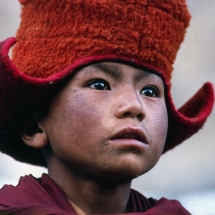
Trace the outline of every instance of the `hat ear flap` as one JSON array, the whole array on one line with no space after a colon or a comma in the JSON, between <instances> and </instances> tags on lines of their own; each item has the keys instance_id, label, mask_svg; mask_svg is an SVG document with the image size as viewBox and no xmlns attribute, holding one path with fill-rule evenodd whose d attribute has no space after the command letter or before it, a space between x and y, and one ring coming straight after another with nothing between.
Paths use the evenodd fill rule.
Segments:
<instances>
[{"instance_id":1,"label":"hat ear flap","mask_svg":"<svg viewBox=\"0 0 215 215\"><path fill-rule=\"evenodd\" d=\"M169 107L169 112L173 110L176 112L174 112L169 114L169 128L168 132L167 141L163 152L165 152L173 148L191 136L195 133L202 127L212 110L214 102L214 90L212 84L208 82L203 85L195 95L178 110L177 110L173 107Z\"/></svg>"},{"instance_id":2,"label":"hat ear flap","mask_svg":"<svg viewBox=\"0 0 215 215\"><path fill-rule=\"evenodd\" d=\"M36 124L38 123L34 120L29 120L31 121L26 122L22 127L20 134L22 139L25 144L31 147L41 149L39 148L43 148L47 145L48 141L48 137L46 134L45 129L43 129L43 127L40 123Z\"/></svg>"},{"instance_id":3,"label":"hat ear flap","mask_svg":"<svg viewBox=\"0 0 215 215\"><path fill-rule=\"evenodd\" d=\"M186 117L190 118L191 121L202 123L202 121L205 121L205 119L210 113L212 109L214 101L214 92L213 87L211 83L205 83L199 91L186 103L178 110L180 113Z\"/></svg>"}]
</instances>

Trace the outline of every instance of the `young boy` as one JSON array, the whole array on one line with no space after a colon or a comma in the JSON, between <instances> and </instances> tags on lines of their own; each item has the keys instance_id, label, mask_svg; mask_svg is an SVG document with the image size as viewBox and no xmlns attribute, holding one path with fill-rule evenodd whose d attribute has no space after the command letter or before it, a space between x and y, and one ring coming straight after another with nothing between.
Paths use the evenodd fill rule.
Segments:
<instances>
[{"instance_id":1,"label":"young boy","mask_svg":"<svg viewBox=\"0 0 215 215\"><path fill-rule=\"evenodd\" d=\"M152 215L153 214L190 214L176 200L146 198L130 188L132 180L152 169L159 159L162 153L176 146L200 129L211 112L214 101L213 86L207 82L197 94L178 111L174 107L170 93L170 82L173 63L189 22L190 16L184 1L169 0L163 1L107 0L93 1L89 0L65 1L52 0L45 2L37 0L20 0L22 7L22 20L17 35L17 42L13 49L12 62L8 56L9 48L15 43L15 39L11 38L1 43L0 73L1 77L0 94L1 98L0 113L0 150L20 161L48 167L48 175L44 174L38 180L32 176L22 177L16 187L6 185L0 191L0 214L123 214L127 213Z\"/></svg>"}]
</instances>

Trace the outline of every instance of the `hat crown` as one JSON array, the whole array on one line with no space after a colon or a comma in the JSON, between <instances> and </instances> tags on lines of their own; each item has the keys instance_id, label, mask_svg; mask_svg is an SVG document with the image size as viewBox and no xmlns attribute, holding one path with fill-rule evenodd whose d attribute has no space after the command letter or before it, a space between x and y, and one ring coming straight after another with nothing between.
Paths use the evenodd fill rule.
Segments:
<instances>
[{"instance_id":1,"label":"hat crown","mask_svg":"<svg viewBox=\"0 0 215 215\"><path fill-rule=\"evenodd\" d=\"M92 56L105 55L109 54L126 57L139 60L146 64L152 65L164 71L168 79L171 79L172 68L177 52L184 37L186 29L189 24L190 16L186 4L184 0L99 0L95 1L89 0L51 0L47 1L33 0L20 0L22 6L22 18L19 30L17 32L17 40L18 42L13 51L13 60L19 69L28 75L34 77L40 77L44 78L57 73L78 60Z\"/></svg>"}]
</instances>

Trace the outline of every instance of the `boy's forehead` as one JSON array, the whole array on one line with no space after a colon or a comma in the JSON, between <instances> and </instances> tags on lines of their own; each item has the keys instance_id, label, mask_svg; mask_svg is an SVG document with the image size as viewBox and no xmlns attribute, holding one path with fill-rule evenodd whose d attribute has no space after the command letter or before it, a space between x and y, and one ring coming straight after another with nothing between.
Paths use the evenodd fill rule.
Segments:
<instances>
[{"instance_id":1,"label":"boy's forehead","mask_svg":"<svg viewBox=\"0 0 215 215\"><path fill-rule=\"evenodd\" d=\"M152 77L156 77L160 79L161 79L159 75L156 74L145 69L138 68L134 66L126 64L127 63L109 62L100 62L88 66L83 69L88 71L85 72L92 73L96 73L96 72L100 73L100 72L119 80L130 75L131 73L134 77L134 80L137 81L141 79Z\"/></svg>"}]
</instances>

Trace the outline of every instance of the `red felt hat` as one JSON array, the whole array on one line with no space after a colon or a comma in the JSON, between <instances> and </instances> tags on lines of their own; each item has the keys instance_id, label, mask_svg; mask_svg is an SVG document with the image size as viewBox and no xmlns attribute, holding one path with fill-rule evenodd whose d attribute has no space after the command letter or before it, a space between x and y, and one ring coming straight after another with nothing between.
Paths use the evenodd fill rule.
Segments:
<instances>
[{"instance_id":1,"label":"red felt hat","mask_svg":"<svg viewBox=\"0 0 215 215\"><path fill-rule=\"evenodd\" d=\"M40 151L29 147L22 142L16 123L24 116L25 112L44 102L62 83L65 78L82 67L98 62L107 61L120 62L150 71L159 75L163 80L166 92L166 100L169 122L167 138L165 145L164 152L175 147L200 129L211 112L214 102L214 91L211 83L207 83L183 106L178 111L174 106L170 91L170 81L176 54L184 37L190 19L185 0L75 0L66 0L62 1L56 0L43 1L37 0L20 0L22 7L21 23L16 38L10 38L0 44L0 150L20 161L43 166L47 166ZM11 61L8 55L9 49L15 44Z\"/></svg>"}]
</instances>

